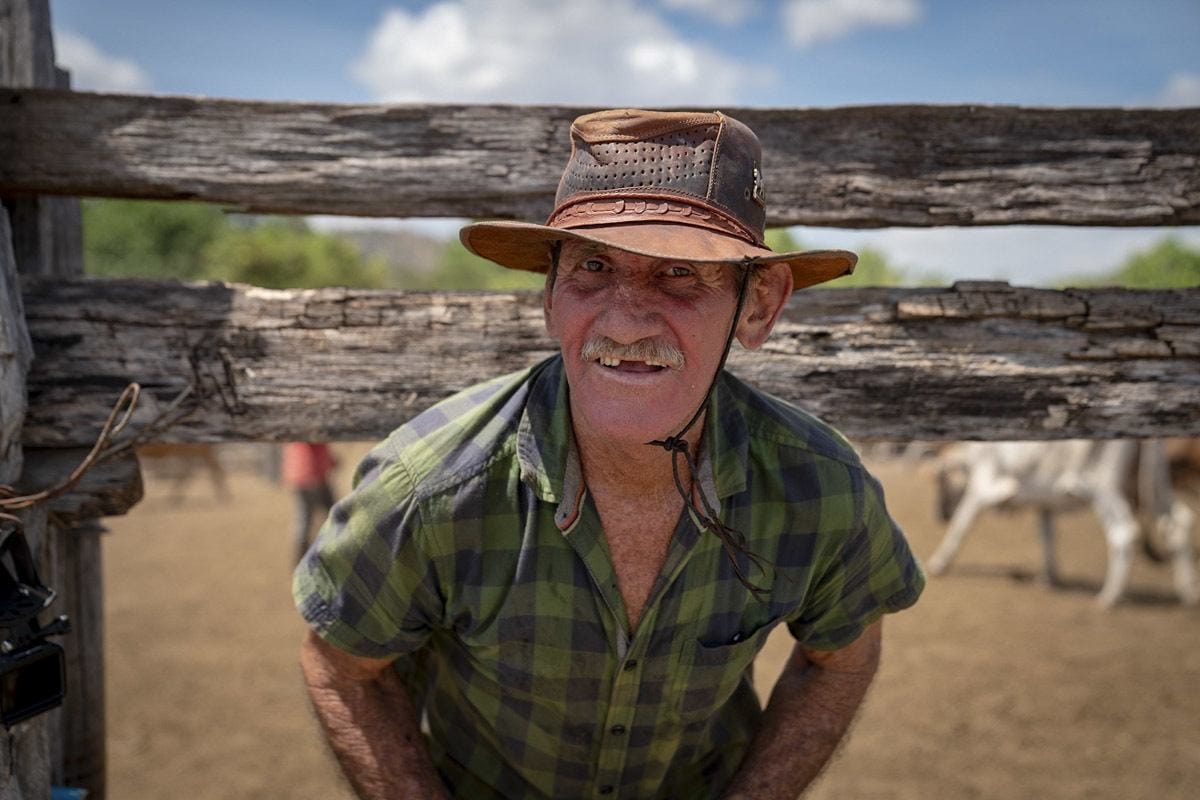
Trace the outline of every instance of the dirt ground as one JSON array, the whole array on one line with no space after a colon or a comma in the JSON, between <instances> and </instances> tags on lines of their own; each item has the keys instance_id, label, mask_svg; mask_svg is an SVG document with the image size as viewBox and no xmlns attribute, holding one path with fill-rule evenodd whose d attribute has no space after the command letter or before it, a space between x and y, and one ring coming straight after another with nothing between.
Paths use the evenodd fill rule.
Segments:
<instances>
[{"instance_id":1,"label":"dirt ground","mask_svg":"<svg viewBox=\"0 0 1200 800\"><path fill-rule=\"evenodd\" d=\"M886 621L883 666L851 734L832 765L805 797L814 800L857 798L1200 798L1200 611L1174 605L1168 570L1141 560L1134 569L1131 600L1107 613L1092 601L1106 566L1101 534L1089 514L1064 516L1060 526L1059 560L1069 588L1050 591L1033 580L1040 557L1032 515L990 515L978 525L950 575L932 580L919 605ZM202 477L187 486L182 503L171 499L164 478L147 474L147 498L127 517L110 519L104 550L109 786L111 798L351 798L315 727L300 681L296 655L303 628L289 599L291 500L283 490L251 471L231 474L232 500L221 501ZM933 518L932 478L910 463L872 462L888 491L889 506L922 558L931 553L942 530ZM773 638L757 664L759 686L767 692L790 646L784 638ZM339 445L338 489L344 492L362 445Z\"/></svg>"}]
</instances>

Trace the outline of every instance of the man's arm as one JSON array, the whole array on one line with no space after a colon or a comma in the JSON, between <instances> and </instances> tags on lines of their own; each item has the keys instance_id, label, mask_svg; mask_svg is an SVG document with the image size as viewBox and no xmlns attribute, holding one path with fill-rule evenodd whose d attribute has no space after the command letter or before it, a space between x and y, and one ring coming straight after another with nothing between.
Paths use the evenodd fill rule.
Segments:
<instances>
[{"instance_id":1,"label":"man's arm","mask_svg":"<svg viewBox=\"0 0 1200 800\"><path fill-rule=\"evenodd\" d=\"M851 645L835 651L806 650L798 644L772 693L759 730L727 791L726 800L795 800L820 772L845 734L874 676L880 659L881 621L876 621Z\"/></svg>"},{"instance_id":2,"label":"man's arm","mask_svg":"<svg viewBox=\"0 0 1200 800\"><path fill-rule=\"evenodd\" d=\"M448 797L429 756L420 728L420 717L390 660L356 657L335 648L310 631L301 648L301 666L312 702L333 750L357 795L364 800L442 799Z\"/></svg>"}]
</instances>

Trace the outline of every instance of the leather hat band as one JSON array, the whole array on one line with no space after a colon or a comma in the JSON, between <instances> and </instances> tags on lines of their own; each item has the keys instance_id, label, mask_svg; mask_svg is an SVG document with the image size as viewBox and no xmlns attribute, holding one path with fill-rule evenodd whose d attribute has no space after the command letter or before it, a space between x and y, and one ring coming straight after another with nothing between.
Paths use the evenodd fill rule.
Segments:
<instances>
[{"instance_id":1,"label":"leather hat band","mask_svg":"<svg viewBox=\"0 0 1200 800\"><path fill-rule=\"evenodd\" d=\"M598 225L627 224L641 222L669 222L707 229L732 236L760 247L764 246L763 241L755 236L754 232L731 215L714 206L697 202L693 198L669 197L649 195L624 195L617 197L600 198L593 195L589 198L576 197L554 210L546 225L566 229Z\"/></svg>"}]
</instances>

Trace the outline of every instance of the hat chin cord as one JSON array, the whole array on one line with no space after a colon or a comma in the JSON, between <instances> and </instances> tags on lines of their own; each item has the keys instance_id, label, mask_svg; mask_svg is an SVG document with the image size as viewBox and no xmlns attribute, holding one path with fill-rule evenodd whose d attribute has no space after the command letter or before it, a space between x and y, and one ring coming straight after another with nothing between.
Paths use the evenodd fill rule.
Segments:
<instances>
[{"instance_id":1,"label":"hat chin cord","mask_svg":"<svg viewBox=\"0 0 1200 800\"><path fill-rule=\"evenodd\" d=\"M686 425L676 434L665 439L648 442L649 446L661 447L671 455L673 479L678 492L684 502L695 514L702 528L717 536L739 582L759 600L764 600L769 593L769 588L750 582L738 556L744 557L766 576L771 566L766 560L749 550L744 533L723 524L701 489L690 494L682 481L678 456L682 455L694 487L696 480L697 468L688 443L684 438L706 409L729 354L746 297L753 257L743 259L744 270L740 280L735 310L720 360L708 389L698 408ZM694 500L693 495L699 498L699 507Z\"/></svg>"}]
</instances>

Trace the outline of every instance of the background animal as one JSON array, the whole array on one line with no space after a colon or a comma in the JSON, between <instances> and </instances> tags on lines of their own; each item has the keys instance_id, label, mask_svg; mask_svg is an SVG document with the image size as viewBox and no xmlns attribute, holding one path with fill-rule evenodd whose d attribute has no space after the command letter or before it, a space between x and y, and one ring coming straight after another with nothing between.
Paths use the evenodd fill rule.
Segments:
<instances>
[{"instance_id":1,"label":"background animal","mask_svg":"<svg viewBox=\"0 0 1200 800\"><path fill-rule=\"evenodd\" d=\"M225 478L225 472L215 446L209 443L149 443L137 447L137 455L144 468L171 480L170 499L175 502L181 501L186 487L198 471L204 472L208 477L216 497L221 500L228 500L231 496Z\"/></svg>"},{"instance_id":2,"label":"background animal","mask_svg":"<svg viewBox=\"0 0 1200 800\"><path fill-rule=\"evenodd\" d=\"M1104 531L1108 548L1107 574L1097 598L1102 606L1108 607L1119 601L1127 586L1134 542L1161 539L1173 562L1175 588L1181 602L1192 606L1200 601L1200 588L1197 584L1192 543L1193 512L1173 493L1162 443L1158 442L1067 440L1051 442L970 442L948 448L940 457L938 475L940 513L949 524L944 537L927 564L932 575L947 571L978 513L989 508L1031 507L1038 510L1043 552L1043 579L1052 584L1057 582L1053 517L1056 512L1086 506L1096 514Z\"/></svg>"},{"instance_id":3,"label":"background animal","mask_svg":"<svg viewBox=\"0 0 1200 800\"><path fill-rule=\"evenodd\" d=\"M1164 453L1172 475L1186 482L1195 482L1200 479L1200 438L1169 438L1162 441Z\"/></svg>"}]
</instances>

